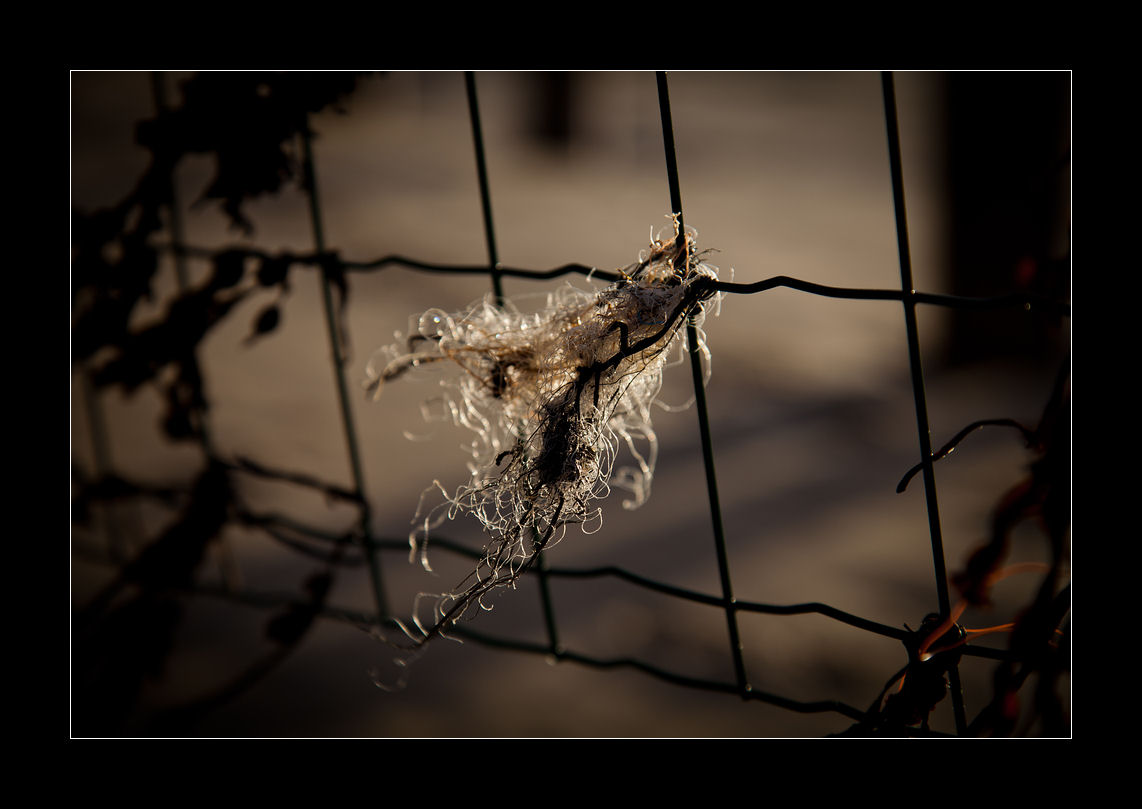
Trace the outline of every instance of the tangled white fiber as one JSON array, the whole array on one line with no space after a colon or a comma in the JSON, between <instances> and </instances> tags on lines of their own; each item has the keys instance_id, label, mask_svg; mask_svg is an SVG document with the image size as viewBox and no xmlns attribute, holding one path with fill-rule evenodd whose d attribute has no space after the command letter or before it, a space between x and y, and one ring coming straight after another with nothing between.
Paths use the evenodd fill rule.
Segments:
<instances>
[{"instance_id":1,"label":"tangled white fiber","mask_svg":"<svg viewBox=\"0 0 1142 809\"><path fill-rule=\"evenodd\" d=\"M511 304L496 305L490 296L464 313L450 314L436 308L426 311L408 340L382 349L369 365L368 388L379 396L383 384L415 368L434 363L447 363L461 372L442 382L449 419L473 431L471 479L450 495L438 481L427 491L443 494L443 502L426 510L423 495L410 536L411 557L430 570L427 555L429 533L443 522L465 512L478 518L491 538L476 569L449 594L428 594L435 598L433 621L427 626L413 612L417 631L404 630L418 646L443 633L475 607L491 609L485 598L497 588L512 586L542 550L560 541L570 523L591 534L601 526L602 510L596 503L617 487L630 493L623 506L637 509L649 496L658 444L651 422L651 408L661 388L664 368L684 358L686 319L700 326L709 302L719 300L713 286L718 274L695 250L695 231L679 232L678 216L673 216L673 233L668 229L640 253L639 261L619 271L619 281L592 293L566 285L548 296L546 308L536 314L524 314ZM621 445L629 449L636 466L612 472ZM695 328L701 353L709 356L700 328Z\"/></svg>"}]
</instances>

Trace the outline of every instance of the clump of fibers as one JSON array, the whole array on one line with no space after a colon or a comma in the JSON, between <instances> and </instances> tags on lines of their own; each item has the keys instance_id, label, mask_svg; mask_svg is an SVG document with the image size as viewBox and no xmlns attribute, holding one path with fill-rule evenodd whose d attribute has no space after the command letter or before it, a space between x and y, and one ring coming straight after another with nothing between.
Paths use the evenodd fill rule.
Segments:
<instances>
[{"instance_id":1,"label":"clump of fibers","mask_svg":"<svg viewBox=\"0 0 1142 809\"><path fill-rule=\"evenodd\" d=\"M437 480L422 497L410 537L410 556L428 569L429 534L446 520L467 514L479 519L490 539L474 572L449 594L430 594L435 600L432 622L423 623L414 610L415 629L404 630L420 646L441 634L476 607L491 609L486 597L496 589L513 585L543 549L556 544L572 523L591 533L603 522L600 502L615 488L625 490L624 508L638 508L649 496L657 455L657 440L651 422L651 409L661 389L664 369L684 358L687 318L699 328L710 305L719 299L714 288L718 273L695 248L696 231L681 232L675 215L672 229L653 238L637 262L619 271L620 280L598 291L582 291L567 284L549 295L543 310L527 315L509 303L497 306L490 296L461 314L428 309L407 339L382 350L369 365L367 386L378 397L384 384L418 367L441 363L457 371L442 382L447 416L473 433L469 481L450 494ZM625 446L634 464L615 469L616 458ZM702 330L697 327L697 351L710 360ZM428 506L429 495L440 499Z\"/></svg>"}]
</instances>

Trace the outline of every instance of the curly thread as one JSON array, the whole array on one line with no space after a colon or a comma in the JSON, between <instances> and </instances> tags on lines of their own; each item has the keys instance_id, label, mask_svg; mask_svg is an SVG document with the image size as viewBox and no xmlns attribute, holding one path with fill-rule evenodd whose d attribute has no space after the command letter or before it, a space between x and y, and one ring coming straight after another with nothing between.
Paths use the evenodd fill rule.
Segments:
<instances>
[{"instance_id":1,"label":"curly thread","mask_svg":"<svg viewBox=\"0 0 1142 809\"><path fill-rule=\"evenodd\" d=\"M509 302L497 307L489 296L461 314L431 308L422 314L407 339L382 349L369 364L367 388L379 397L384 384L414 369L441 362L459 371L442 382L445 418L472 431L470 480L451 494L437 481L422 496L410 535L410 557L428 569L429 534L445 521L467 513L477 518L491 537L477 569L451 593L434 594L433 621L426 626L413 612L416 631L405 632L420 647L476 608L491 609L485 597L498 588L512 586L542 550L558 542L572 523L591 534L602 526L602 510L597 503L617 488L628 492L623 507L635 509L648 500L657 458L657 439L651 421L651 406L661 390L664 368L683 360L687 339L683 326L688 317L699 327L710 302L720 299L713 287L718 272L695 249L695 230L680 231L677 216L672 216L673 232L660 233L639 256L639 261L620 270L621 280L593 293L565 285L549 295L543 311L526 315ZM634 465L613 469L622 446L632 455ZM710 356L700 328L696 350Z\"/></svg>"}]
</instances>

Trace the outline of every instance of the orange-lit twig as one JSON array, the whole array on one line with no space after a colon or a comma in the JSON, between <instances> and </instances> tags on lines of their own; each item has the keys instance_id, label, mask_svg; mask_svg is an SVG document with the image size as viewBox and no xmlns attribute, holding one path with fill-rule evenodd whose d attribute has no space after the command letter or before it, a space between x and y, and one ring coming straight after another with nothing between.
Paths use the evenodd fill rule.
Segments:
<instances>
[{"instance_id":1,"label":"orange-lit twig","mask_svg":"<svg viewBox=\"0 0 1142 809\"><path fill-rule=\"evenodd\" d=\"M921 662L925 662L936 655L954 648L967 642L972 638L991 633L1011 630L1016 624L1011 623L978 629L963 629L963 636L954 642L932 650L932 644L952 629L967 607L967 601L961 600L951 611L945 620L932 630L918 649L918 657ZM1041 563L1028 562L1014 564L997 571L987 578L987 587L1012 575L1028 572L1044 572L1048 570L1048 565Z\"/></svg>"}]
</instances>

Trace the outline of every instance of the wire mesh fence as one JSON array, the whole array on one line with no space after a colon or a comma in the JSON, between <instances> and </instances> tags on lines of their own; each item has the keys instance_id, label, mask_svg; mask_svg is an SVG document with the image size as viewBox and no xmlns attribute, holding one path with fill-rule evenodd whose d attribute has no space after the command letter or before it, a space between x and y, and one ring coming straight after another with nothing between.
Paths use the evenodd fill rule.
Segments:
<instances>
[{"instance_id":1,"label":"wire mesh fence","mask_svg":"<svg viewBox=\"0 0 1142 809\"><path fill-rule=\"evenodd\" d=\"M708 322L716 385L720 377L719 331L730 309L755 310L725 327L728 383L708 404L697 354L668 378L665 394L695 405L669 419L661 435L660 472L648 505L629 513L605 503L604 529L544 551L490 612L448 629L467 644L435 643L395 695L372 687L402 681L389 644L419 592L463 580L487 541L476 526L448 522L431 541L436 583L408 564L407 520L428 480L464 480L463 460L446 449L456 432L412 436L425 387L390 385L375 406L355 393L367 355L395 329L392 311L457 310L489 291L497 301L573 279L600 288L646 241L613 225L668 207L687 224L722 210L696 189L726 190L686 163L724 135L702 104L725 87L697 76L622 77L637 92L628 184L598 181L616 171L613 157L587 136L589 172L563 142L538 153L489 150L512 94L495 92L484 106L472 74L425 77L415 100L390 97L372 131L389 139L351 172L325 108L342 102L359 116L361 87L393 77L205 75L185 85L182 107L171 107L166 76L153 76L154 115L137 133L152 160L124 203L73 219L73 447L73 732L77 735L215 733L313 735L739 735L1065 733L1069 531L1069 441L1066 396L1066 297L1029 287L987 297L932 293L911 274L915 247L893 76L848 75L875 113L845 144L879 142L880 209L845 232L867 255L802 277L747 268L725 247L739 280L716 282L726 313ZM980 413L969 395L949 409L934 398L924 376L925 315L964 309L1006 319L1042 317L1058 331L1046 361L1023 364L1011 411ZM368 727L310 719L315 664L334 632L354 648L341 675L376 714ZM780 355L811 365L807 352L831 353L818 372L850 379L843 397L758 383ZM184 216L188 164L217 154L205 200L218 199L229 224L259 228L240 237L201 228L201 201ZM959 444L991 453L970 479L937 486L939 461ZM989 616L1016 619L1011 645L963 637L991 596L998 602ZM431 190L451 179L464 151L477 168L466 208ZM804 216L817 202L806 177L781 191ZM543 205L512 172L540 175L554 216ZM1015 442L961 430L965 426L1022 428ZM853 363L837 345L798 337L822 334L862 344ZM561 215L569 225L526 240L520 231ZM820 587L834 565L865 588ZM684 307L665 324L698 343ZM1011 693L1025 694L1022 714L996 714ZM425 128L407 127L400 104L416 104ZM765 346L762 316L779 323L778 344ZM302 193L261 199L293 176ZM166 449L138 439L158 420ZM735 224L759 212L754 202L726 216ZM445 143L460 131L457 109L464 111L467 144ZM235 620L227 642L205 628ZM823 122L808 114L803 131L820 136ZM674 111L688 84L704 91ZM324 183L328 164L352 182ZM1042 516L1047 540L1026 522ZM841 185L869 180L852 169ZM644 707L622 720L624 701ZM401 256L376 248L408 244ZM247 137L251 119L268 131ZM965 573L950 590L948 571Z\"/></svg>"}]
</instances>

